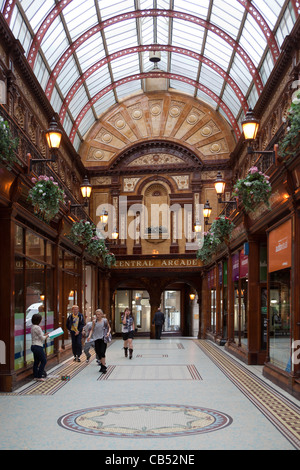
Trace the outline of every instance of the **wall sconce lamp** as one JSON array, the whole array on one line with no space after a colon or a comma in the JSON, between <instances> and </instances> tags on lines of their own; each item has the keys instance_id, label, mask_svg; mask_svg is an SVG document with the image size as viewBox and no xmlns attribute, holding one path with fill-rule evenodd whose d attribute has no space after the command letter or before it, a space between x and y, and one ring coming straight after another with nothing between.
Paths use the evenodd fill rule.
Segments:
<instances>
[{"instance_id":1,"label":"wall sconce lamp","mask_svg":"<svg viewBox=\"0 0 300 470\"><path fill-rule=\"evenodd\" d=\"M89 181L87 177L88 176L85 176L80 186L81 193L83 198L88 199L90 198L92 190L92 186Z\"/></svg>"},{"instance_id":2,"label":"wall sconce lamp","mask_svg":"<svg viewBox=\"0 0 300 470\"><path fill-rule=\"evenodd\" d=\"M112 232L111 237L113 240L117 240L119 235L116 226Z\"/></svg>"},{"instance_id":3,"label":"wall sconce lamp","mask_svg":"<svg viewBox=\"0 0 300 470\"><path fill-rule=\"evenodd\" d=\"M92 190L92 186L89 181L87 177L88 176L85 176L80 186L80 188L81 194L84 199L84 203L82 204L71 204L70 200L69 203L69 210L76 207L88 207L88 201L91 195Z\"/></svg>"},{"instance_id":4,"label":"wall sconce lamp","mask_svg":"<svg viewBox=\"0 0 300 470\"><path fill-rule=\"evenodd\" d=\"M100 222L104 225L106 225L108 221L108 213L105 209L105 207L100 215Z\"/></svg>"},{"instance_id":5,"label":"wall sconce lamp","mask_svg":"<svg viewBox=\"0 0 300 470\"><path fill-rule=\"evenodd\" d=\"M191 300L194 300L196 296L196 294L194 293L190 293L189 296Z\"/></svg>"},{"instance_id":6,"label":"wall sconce lamp","mask_svg":"<svg viewBox=\"0 0 300 470\"><path fill-rule=\"evenodd\" d=\"M244 119L241 123L243 132L244 134L245 140L251 142L255 140L257 135L260 123L260 120L256 118L253 111L251 107L249 107ZM278 144L275 144L273 150L261 151L254 151L250 144L247 149L248 154L271 155L273 156L273 164L278 158L277 152L278 150Z\"/></svg>"},{"instance_id":7,"label":"wall sconce lamp","mask_svg":"<svg viewBox=\"0 0 300 470\"><path fill-rule=\"evenodd\" d=\"M208 199L204 205L203 212L203 213L205 224L206 225L212 225L208 222L212 211L212 209L210 205Z\"/></svg>"},{"instance_id":8,"label":"wall sconce lamp","mask_svg":"<svg viewBox=\"0 0 300 470\"><path fill-rule=\"evenodd\" d=\"M200 233L202 229L202 227L198 219L196 219L194 226L194 230L196 233Z\"/></svg>"},{"instance_id":9,"label":"wall sconce lamp","mask_svg":"<svg viewBox=\"0 0 300 470\"><path fill-rule=\"evenodd\" d=\"M244 298L245 289L240 289L242 290L236 289L236 296L242 298Z\"/></svg>"},{"instance_id":10,"label":"wall sconce lamp","mask_svg":"<svg viewBox=\"0 0 300 470\"><path fill-rule=\"evenodd\" d=\"M225 186L226 184L224 179L223 179L220 171L218 171L217 176L217 177L214 184L215 188L218 198L218 203L226 204L230 204L231 203L235 205L235 209L236 207L236 200L228 201L226 201L222 200L222 197L225 191Z\"/></svg>"},{"instance_id":11,"label":"wall sconce lamp","mask_svg":"<svg viewBox=\"0 0 300 470\"><path fill-rule=\"evenodd\" d=\"M45 134L46 139L51 155L51 159L32 159L30 152L27 155L27 164L29 172L33 171L32 170L32 164L40 162L44 163L47 162L55 162L56 158L56 154L61 142L62 132L59 128L54 116L51 121L48 129Z\"/></svg>"}]
</instances>

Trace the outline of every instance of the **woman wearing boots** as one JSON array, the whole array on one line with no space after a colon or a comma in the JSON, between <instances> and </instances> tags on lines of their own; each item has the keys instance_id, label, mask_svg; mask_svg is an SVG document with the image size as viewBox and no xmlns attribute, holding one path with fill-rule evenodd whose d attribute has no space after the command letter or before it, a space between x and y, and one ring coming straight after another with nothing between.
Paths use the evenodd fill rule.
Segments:
<instances>
[{"instance_id":1,"label":"woman wearing boots","mask_svg":"<svg viewBox=\"0 0 300 470\"><path fill-rule=\"evenodd\" d=\"M128 307L124 311L123 315L121 316L122 324L122 331L124 343L124 349L125 357L128 357L128 348L129 350L129 359L132 359L133 349L133 342L135 326L134 325L134 319L131 312Z\"/></svg>"},{"instance_id":2,"label":"woman wearing boots","mask_svg":"<svg viewBox=\"0 0 300 470\"><path fill-rule=\"evenodd\" d=\"M93 322L93 324L87 341L95 340L95 350L101 364L101 367L99 371L105 374L107 369L106 364L106 352L107 344L104 340L105 335L109 336L111 329L108 320L104 317L104 313L100 308L95 311L96 318Z\"/></svg>"}]
</instances>

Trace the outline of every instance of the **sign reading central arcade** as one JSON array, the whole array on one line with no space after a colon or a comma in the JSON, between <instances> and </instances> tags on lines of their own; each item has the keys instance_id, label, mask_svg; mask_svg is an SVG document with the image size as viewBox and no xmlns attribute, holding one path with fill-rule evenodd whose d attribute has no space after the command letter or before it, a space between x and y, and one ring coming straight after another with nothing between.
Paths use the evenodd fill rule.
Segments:
<instances>
[{"instance_id":1,"label":"sign reading central arcade","mask_svg":"<svg viewBox=\"0 0 300 470\"><path fill-rule=\"evenodd\" d=\"M202 266L202 262L197 259L137 259L129 259L127 260L117 260L115 265L111 268L116 269L145 268L194 268Z\"/></svg>"}]
</instances>

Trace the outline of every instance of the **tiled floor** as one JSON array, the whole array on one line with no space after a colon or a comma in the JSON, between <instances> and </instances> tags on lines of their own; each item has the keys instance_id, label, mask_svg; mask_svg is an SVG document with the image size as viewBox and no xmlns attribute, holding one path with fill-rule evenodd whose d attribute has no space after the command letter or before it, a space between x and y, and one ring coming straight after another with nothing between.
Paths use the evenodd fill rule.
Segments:
<instances>
[{"instance_id":1,"label":"tiled floor","mask_svg":"<svg viewBox=\"0 0 300 470\"><path fill-rule=\"evenodd\" d=\"M73 450L104 449L108 452L114 450L179 450L242 449L291 450L300 449L300 403L263 379L260 367L245 366L225 352L223 348L210 342L187 338L178 338L155 340L136 338L134 342L134 356L132 360L124 357L121 340L113 340L107 351L108 374L101 374L94 358L87 366L82 355L82 363L75 363L70 359L49 372L48 380L43 384L32 382L11 394L0 394L0 408L1 430L0 449L68 449ZM62 375L69 375L69 381L60 380Z\"/></svg>"}]
</instances>

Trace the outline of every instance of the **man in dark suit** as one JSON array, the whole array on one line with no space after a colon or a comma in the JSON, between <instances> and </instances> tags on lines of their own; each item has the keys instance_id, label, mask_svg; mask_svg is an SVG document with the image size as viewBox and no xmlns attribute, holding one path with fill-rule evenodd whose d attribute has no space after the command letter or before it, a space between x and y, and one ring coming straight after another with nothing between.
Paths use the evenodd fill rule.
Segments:
<instances>
[{"instance_id":1,"label":"man in dark suit","mask_svg":"<svg viewBox=\"0 0 300 470\"><path fill-rule=\"evenodd\" d=\"M159 307L154 316L152 324L156 325L155 326L155 335L156 339L161 339L162 326L163 326L165 319L163 311L162 313L160 308L161 307Z\"/></svg>"}]
</instances>

